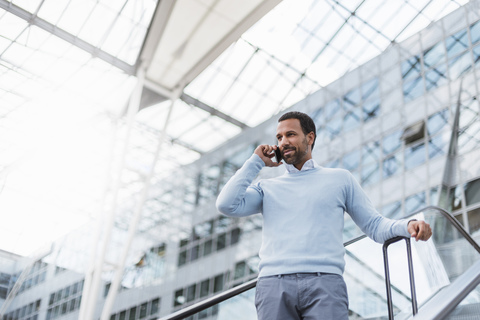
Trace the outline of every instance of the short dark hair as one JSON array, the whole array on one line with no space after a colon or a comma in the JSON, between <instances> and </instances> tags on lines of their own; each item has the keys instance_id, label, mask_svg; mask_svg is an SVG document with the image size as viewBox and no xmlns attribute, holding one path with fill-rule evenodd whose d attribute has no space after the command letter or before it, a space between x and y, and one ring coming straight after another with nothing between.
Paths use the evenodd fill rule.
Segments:
<instances>
[{"instance_id":1,"label":"short dark hair","mask_svg":"<svg viewBox=\"0 0 480 320\"><path fill-rule=\"evenodd\" d=\"M311 117L304 113L297 111L291 111L284 114L279 118L278 122L280 122L289 119L298 119L300 122L301 127L304 134L306 135L311 132L315 133L314 134L314 139L312 145L312 151L315 144L316 136L316 127L314 122Z\"/></svg>"}]
</instances>

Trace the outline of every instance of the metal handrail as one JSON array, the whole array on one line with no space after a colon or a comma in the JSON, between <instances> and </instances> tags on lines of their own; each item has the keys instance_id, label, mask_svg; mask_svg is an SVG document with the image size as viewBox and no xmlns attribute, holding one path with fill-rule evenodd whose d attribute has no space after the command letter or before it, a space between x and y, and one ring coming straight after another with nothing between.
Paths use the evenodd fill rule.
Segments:
<instances>
[{"instance_id":1,"label":"metal handrail","mask_svg":"<svg viewBox=\"0 0 480 320\"><path fill-rule=\"evenodd\" d=\"M165 317L158 319L161 320L178 320L186 318L231 298L255 287L257 283L257 278L245 283L230 289L212 297L182 309ZM427 206L402 218L407 219L419 213L429 210L436 210L441 214L462 234L471 245L480 253L480 247L477 243L468 233L460 223L454 218L452 214L441 208L436 206ZM361 240L367 236L363 234L343 243L345 247Z\"/></svg>"},{"instance_id":2,"label":"metal handrail","mask_svg":"<svg viewBox=\"0 0 480 320\"><path fill-rule=\"evenodd\" d=\"M411 245L410 238L400 236L388 240L384 242L383 249L384 262L385 276L386 287L388 310L388 316L389 320L393 320L394 318L393 305L391 287L389 267L388 256L388 247L392 244L402 240L406 240L407 253L407 257L409 272L410 287L411 293L412 309L413 315L417 314L418 309L415 286Z\"/></svg>"},{"instance_id":3,"label":"metal handrail","mask_svg":"<svg viewBox=\"0 0 480 320\"><path fill-rule=\"evenodd\" d=\"M257 279L253 279L236 287L230 289L219 294L180 310L164 318L159 319L161 320L178 320L186 318L231 298L240 294L255 287L257 283Z\"/></svg>"}]
</instances>

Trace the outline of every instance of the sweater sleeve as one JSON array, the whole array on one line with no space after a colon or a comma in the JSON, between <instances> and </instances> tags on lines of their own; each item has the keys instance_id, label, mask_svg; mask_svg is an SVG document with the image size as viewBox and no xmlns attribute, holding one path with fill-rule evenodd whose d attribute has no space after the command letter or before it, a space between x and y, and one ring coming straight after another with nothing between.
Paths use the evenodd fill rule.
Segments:
<instances>
[{"instance_id":1,"label":"sweater sleeve","mask_svg":"<svg viewBox=\"0 0 480 320\"><path fill-rule=\"evenodd\" d=\"M261 189L258 185L252 186L251 183L265 165L263 161L258 155L253 154L226 184L221 191L217 199L216 204L218 211L228 216L239 217L260 213L262 209L263 197L263 193Z\"/></svg>"},{"instance_id":2,"label":"sweater sleeve","mask_svg":"<svg viewBox=\"0 0 480 320\"><path fill-rule=\"evenodd\" d=\"M371 238L376 242L383 243L387 240L397 236L411 237L407 228L409 220L396 220L387 218L379 214L362 188L352 175L351 173L347 171L348 176L346 200L346 211L365 234Z\"/></svg>"}]
</instances>

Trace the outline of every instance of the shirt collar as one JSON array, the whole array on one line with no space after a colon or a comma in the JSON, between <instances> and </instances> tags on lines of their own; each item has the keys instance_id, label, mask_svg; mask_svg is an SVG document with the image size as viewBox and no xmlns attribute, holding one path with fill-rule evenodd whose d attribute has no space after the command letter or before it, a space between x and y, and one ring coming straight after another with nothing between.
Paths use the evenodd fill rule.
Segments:
<instances>
[{"instance_id":1,"label":"shirt collar","mask_svg":"<svg viewBox=\"0 0 480 320\"><path fill-rule=\"evenodd\" d=\"M295 173L297 172L310 170L316 168L320 166L315 162L315 160L314 159L310 159L306 161L301 169L302 170L299 170L293 165L285 163L286 169L288 173Z\"/></svg>"}]
</instances>

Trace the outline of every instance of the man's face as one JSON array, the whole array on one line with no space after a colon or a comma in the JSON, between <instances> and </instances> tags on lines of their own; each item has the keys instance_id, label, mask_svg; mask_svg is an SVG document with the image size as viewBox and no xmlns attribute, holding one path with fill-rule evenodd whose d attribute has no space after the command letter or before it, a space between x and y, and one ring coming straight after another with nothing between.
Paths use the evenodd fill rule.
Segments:
<instances>
[{"instance_id":1,"label":"man's face","mask_svg":"<svg viewBox=\"0 0 480 320\"><path fill-rule=\"evenodd\" d=\"M278 123L277 129L277 141L284 160L287 164L291 164L300 169L307 160L311 159L311 151L309 147L313 141L311 135L305 135L302 130L299 119L288 119Z\"/></svg>"}]
</instances>

